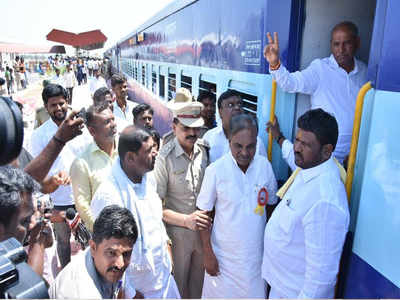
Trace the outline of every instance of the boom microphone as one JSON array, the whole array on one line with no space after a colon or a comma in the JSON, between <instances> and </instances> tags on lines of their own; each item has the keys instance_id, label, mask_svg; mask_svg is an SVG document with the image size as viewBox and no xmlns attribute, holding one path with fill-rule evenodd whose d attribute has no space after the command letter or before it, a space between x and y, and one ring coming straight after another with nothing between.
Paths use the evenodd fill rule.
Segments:
<instances>
[{"instance_id":1,"label":"boom microphone","mask_svg":"<svg viewBox=\"0 0 400 300\"><path fill-rule=\"evenodd\" d=\"M69 225L74 235L75 239L80 245L83 251L86 247L87 247L91 238L91 234L90 233L86 227L81 221L79 214L76 213L75 209L71 208L68 208L66 212L66 218Z\"/></svg>"}]
</instances>

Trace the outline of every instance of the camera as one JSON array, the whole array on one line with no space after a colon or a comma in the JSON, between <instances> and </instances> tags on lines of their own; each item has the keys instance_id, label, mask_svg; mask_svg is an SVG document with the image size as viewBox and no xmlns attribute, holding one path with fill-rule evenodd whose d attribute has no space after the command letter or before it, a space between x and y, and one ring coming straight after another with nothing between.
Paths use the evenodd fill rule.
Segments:
<instances>
[{"instance_id":1,"label":"camera","mask_svg":"<svg viewBox=\"0 0 400 300\"><path fill-rule=\"evenodd\" d=\"M17 105L10 98L4 97L0 97L0 165L4 165L9 163L18 157L22 148L23 140L23 122L21 112Z\"/></svg>"},{"instance_id":2,"label":"camera","mask_svg":"<svg viewBox=\"0 0 400 300\"><path fill-rule=\"evenodd\" d=\"M27 255L21 244L14 238L10 238L0 243L0 298L6 299L17 298L48 298L47 286L44 280L32 270L30 266L26 263ZM14 101L6 97L0 97L0 166L5 165L11 162L19 156L22 148L24 133L22 116L19 108Z\"/></svg>"},{"instance_id":3,"label":"camera","mask_svg":"<svg viewBox=\"0 0 400 300\"><path fill-rule=\"evenodd\" d=\"M0 298L7 299L27 298L32 299L48 298L49 297L46 284L39 275L34 272L26 262L27 256L25 251L20 243L15 238L11 238L0 243Z\"/></svg>"}]
</instances>

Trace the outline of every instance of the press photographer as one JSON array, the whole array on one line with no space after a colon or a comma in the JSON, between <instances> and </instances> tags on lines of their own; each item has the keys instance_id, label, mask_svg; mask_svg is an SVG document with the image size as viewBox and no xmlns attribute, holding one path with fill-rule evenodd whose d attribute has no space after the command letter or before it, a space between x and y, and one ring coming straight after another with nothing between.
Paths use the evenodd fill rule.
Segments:
<instances>
[{"instance_id":1,"label":"press photographer","mask_svg":"<svg viewBox=\"0 0 400 300\"><path fill-rule=\"evenodd\" d=\"M27 174L21 170L10 166L2 166L0 169L0 253L1 271L0 298L14 298L18 297L27 298L43 298L47 297L47 290L44 282L25 262L26 254L19 243L15 240L9 238L16 238L21 244L25 239L29 229L34 227L33 221L34 205L32 197L32 193L39 189L39 185ZM45 239L37 239L39 231L32 233L32 240L30 244L34 252L41 248L42 241L44 247ZM31 253L31 259L41 257ZM15 253L19 255L11 255Z\"/></svg>"}]
</instances>

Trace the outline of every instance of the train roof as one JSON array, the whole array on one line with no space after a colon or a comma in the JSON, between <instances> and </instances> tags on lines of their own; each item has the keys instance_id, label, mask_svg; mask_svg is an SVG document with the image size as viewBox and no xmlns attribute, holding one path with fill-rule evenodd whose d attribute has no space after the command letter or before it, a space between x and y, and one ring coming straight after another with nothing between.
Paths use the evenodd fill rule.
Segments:
<instances>
[{"instance_id":1,"label":"train roof","mask_svg":"<svg viewBox=\"0 0 400 300\"><path fill-rule=\"evenodd\" d=\"M135 30L131 32L123 38L118 41L118 44L123 42L129 38L133 35L142 31L148 28L162 20L175 13L183 9L193 3L199 1L197 0L176 0L168 5L164 8L158 12L152 17L140 26Z\"/></svg>"}]
</instances>

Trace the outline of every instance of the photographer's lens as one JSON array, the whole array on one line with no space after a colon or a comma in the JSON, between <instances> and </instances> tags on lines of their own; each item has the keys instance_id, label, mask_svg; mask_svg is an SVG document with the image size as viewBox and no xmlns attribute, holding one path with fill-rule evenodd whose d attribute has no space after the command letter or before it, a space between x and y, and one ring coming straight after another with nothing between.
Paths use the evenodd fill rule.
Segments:
<instances>
[{"instance_id":1,"label":"photographer's lens","mask_svg":"<svg viewBox=\"0 0 400 300\"><path fill-rule=\"evenodd\" d=\"M0 165L4 165L9 163L18 157L22 147L23 141L23 122L21 112L17 105L10 98L4 97L0 97Z\"/></svg>"}]
</instances>

